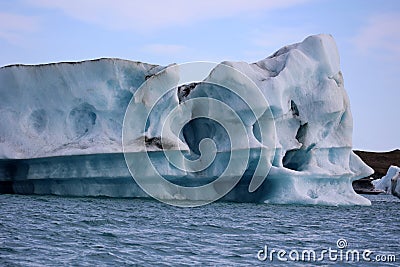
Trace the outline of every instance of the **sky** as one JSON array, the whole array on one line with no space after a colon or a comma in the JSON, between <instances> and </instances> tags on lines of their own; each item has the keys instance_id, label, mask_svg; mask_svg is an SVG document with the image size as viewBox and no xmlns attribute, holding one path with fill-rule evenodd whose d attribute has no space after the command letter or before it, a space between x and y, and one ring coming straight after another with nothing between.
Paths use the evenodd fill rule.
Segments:
<instances>
[{"instance_id":1,"label":"sky","mask_svg":"<svg viewBox=\"0 0 400 267\"><path fill-rule=\"evenodd\" d=\"M12 64L33 64L66 61L78 61L106 57L120 58L164 65L197 61L219 62L224 60L254 62L265 58L283 46L301 41L310 35L322 33L331 34L337 42L346 89L350 99L354 122L353 147L357 149L376 151L386 151L400 148L400 1L396 0L239 0L208 0L196 1L174 0L167 1L157 0L140 1L136 0L0 0L0 66Z\"/></svg>"}]
</instances>

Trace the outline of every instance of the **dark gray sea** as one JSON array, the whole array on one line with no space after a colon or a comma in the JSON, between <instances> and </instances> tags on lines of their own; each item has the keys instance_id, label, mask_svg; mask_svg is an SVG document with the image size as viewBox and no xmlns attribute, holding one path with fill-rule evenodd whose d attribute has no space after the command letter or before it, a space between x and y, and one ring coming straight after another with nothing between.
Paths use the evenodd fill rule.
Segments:
<instances>
[{"instance_id":1,"label":"dark gray sea","mask_svg":"<svg viewBox=\"0 0 400 267\"><path fill-rule=\"evenodd\" d=\"M180 208L167 205L154 200L99 198L78 198L46 196L0 195L0 266L190 266L271 266L275 265L302 266L318 265L387 266L400 266L400 200L390 195L367 196L374 203L369 207L340 207L277 205L219 202L196 208Z\"/></svg>"}]
</instances>

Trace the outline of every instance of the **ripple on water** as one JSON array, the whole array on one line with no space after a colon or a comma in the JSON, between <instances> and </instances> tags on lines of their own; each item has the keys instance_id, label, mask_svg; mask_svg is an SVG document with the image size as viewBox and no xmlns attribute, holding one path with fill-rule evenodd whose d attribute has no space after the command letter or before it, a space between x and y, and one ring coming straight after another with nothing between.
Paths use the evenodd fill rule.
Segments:
<instances>
[{"instance_id":1,"label":"ripple on water","mask_svg":"<svg viewBox=\"0 0 400 267\"><path fill-rule=\"evenodd\" d=\"M95 198L76 198L41 196L0 195L0 266L18 265L29 266L78 265L84 266L103 265L127 266L136 264L152 266L161 263L172 266L177 264L202 265L246 266L260 264L257 260L257 252L266 245L275 249L327 248L336 246L336 241L340 238L345 238L352 249L369 249L382 253L396 253L400 261L398 242L400 230L400 220L399 216L400 200L391 196L368 196L373 202L372 207L344 207L292 206L240 203L215 203L202 207L186 209L172 207L152 200Z\"/></svg>"}]
</instances>

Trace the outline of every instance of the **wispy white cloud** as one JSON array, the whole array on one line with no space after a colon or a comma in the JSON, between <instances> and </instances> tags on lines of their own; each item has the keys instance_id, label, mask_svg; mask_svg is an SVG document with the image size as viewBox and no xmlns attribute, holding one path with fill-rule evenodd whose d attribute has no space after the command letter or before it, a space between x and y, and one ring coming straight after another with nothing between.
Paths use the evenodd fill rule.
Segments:
<instances>
[{"instance_id":1,"label":"wispy white cloud","mask_svg":"<svg viewBox=\"0 0 400 267\"><path fill-rule=\"evenodd\" d=\"M379 53L378 55L385 58L395 58L398 60L400 57L400 14L386 14L376 15L370 18L365 26L361 28L359 32L352 40L353 45L355 46L357 50L363 54L374 54Z\"/></svg>"},{"instance_id":2,"label":"wispy white cloud","mask_svg":"<svg viewBox=\"0 0 400 267\"><path fill-rule=\"evenodd\" d=\"M253 30L250 35L250 41L254 49L245 51L245 55L248 61L252 61L259 60L268 56L284 46L287 45L300 42L304 40L308 36L315 33L307 26L298 25L293 27L266 27Z\"/></svg>"},{"instance_id":3,"label":"wispy white cloud","mask_svg":"<svg viewBox=\"0 0 400 267\"><path fill-rule=\"evenodd\" d=\"M83 1L77 0L26 0L29 4L39 7L57 9L76 19L99 25L112 29L144 31L156 30L173 26L186 24L209 19L230 17L251 12L256 12L288 7L309 1L310 0L284 0L276 1L254 0L249 1L237 0L208 0L198 1L176 0L164 1L166 0L149 0L145 1L125 0L87 0Z\"/></svg>"},{"instance_id":4,"label":"wispy white cloud","mask_svg":"<svg viewBox=\"0 0 400 267\"><path fill-rule=\"evenodd\" d=\"M167 44L151 44L144 46L142 49L143 51L155 54L168 54L170 55L175 54L182 53L187 51L187 47L181 45Z\"/></svg>"},{"instance_id":5,"label":"wispy white cloud","mask_svg":"<svg viewBox=\"0 0 400 267\"><path fill-rule=\"evenodd\" d=\"M23 40L25 35L35 32L39 29L39 21L36 17L19 15L10 13L0 13L0 38L14 44L20 44Z\"/></svg>"},{"instance_id":6,"label":"wispy white cloud","mask_svg":"<svg viewBox=\"0 0 400 267\"><path fill-rule=\"evenodd\" d=\"M272 29L261 30L259 29L254 31L253 34L252 41L254 45L262 47L278 49L285 45L300 42L304 39L311 34L309 29L306 27L294 26L296 27L276 27Z\"/></svg>"}]
</instances>

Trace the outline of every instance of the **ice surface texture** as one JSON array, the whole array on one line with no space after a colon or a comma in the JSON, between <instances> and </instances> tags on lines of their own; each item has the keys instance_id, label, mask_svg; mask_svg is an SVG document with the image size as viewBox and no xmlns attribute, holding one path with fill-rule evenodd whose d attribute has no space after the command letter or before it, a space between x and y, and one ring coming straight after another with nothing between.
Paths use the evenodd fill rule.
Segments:
<instances>
[{"instance_id":1,"label":"ice surface texture","mask_svg":"<svg viewBox=\"0 0 400 267\"><path fill-rule=\"evenodd\" d=\"M233 199L237 201L245 200L249 194L257 195L257 201L271 203L294 203L340 205L369 205L369 201L355 193L352 188L352 181L369 175L373 172L352 150L352 119L348 97L345 91L336 44L330 35L317 35L306 38L303 42L282 48L266 59L250 64L243 62L223 62L215 66L206 78L201 82L176 85L182 75L178 67L165 67L116 59L104 59L74 63L62 63L32 66L17 65L0 68L0 110L2 118L0 122L0 157L10 159L25 159L41 157L123 152L122 142L139 167L145 152L149 155L158 172L170 181L187 186L221 176L231 161L236 167L224 175L230 179L242 179L238 184L244 191L236 193ZM184 194L163 189L156 193L159 199L186 199ZM153 172L132 166L140 176L151 184ZM171 90L157 98L158 92L152 84L161 81ZM128 107L129 120L125 122L127 140L122 140L124 117ZM263 180L263 168L269 171L267 179ZM234 122L238 117L242 123L240 127ZM214 158L207 158L206 152L212 152ZM239 94L232 92L231 87L238 88ZM235 134L230 133L226 128L234 129ZM214 197L210 195L197 197Z\"/></svg>"},{"instance_id":2,"label":"ice surface texture","mask_svg":"<svg viewBox=\"0 0 400 267\"><path fill-rule=\"evenodd\" d=\"M17 65L0 68L0 110L1 114L0 129L0 158L26 158L50 156L115 152L122 151L121 140L122 124L125 110L133 94L144 81L146 76L157 72L163 67L147 64L115 59L102 59L77 63L62 63L32 66L23 66Z\"/></svg>"}]
</instances>

